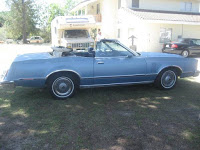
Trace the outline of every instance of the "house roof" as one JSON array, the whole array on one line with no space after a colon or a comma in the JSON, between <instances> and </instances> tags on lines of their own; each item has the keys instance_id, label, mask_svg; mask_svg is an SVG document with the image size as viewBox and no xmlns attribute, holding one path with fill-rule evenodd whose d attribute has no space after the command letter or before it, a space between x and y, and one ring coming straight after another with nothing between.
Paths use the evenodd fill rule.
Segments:
<instances>
[{"instance_id":1,"label":"house roof","mask_svg":"<svg viewBox=\"0 0 200 150\"><path fill-rule=\"evenodd\" d=\"M152 10L140 9L135 9L121 8L124 9L126 11L127 11L137 17L143 20L158 21L173 21L174 23L177 22L194 23L200 23L200 13L181 12L171 11Z\"/></svg>"}]
</instances>

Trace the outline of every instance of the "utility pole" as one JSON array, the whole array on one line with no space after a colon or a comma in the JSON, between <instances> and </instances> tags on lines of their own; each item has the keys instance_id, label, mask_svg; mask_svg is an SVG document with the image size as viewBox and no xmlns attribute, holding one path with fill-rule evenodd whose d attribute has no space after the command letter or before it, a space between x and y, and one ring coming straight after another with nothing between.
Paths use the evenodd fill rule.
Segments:
<instances>
[{"instance_id":1,"label":"utility pole","mask_svg":"<svg viewBox=\"0 0 200 150\"><path fill-rule=\"evenodd\" d=\"M25 5L24 0L22 0L22 18L23 22L22 20L23 28L22 27L23 38L23 44L26 44L27 42L26 28L26 16Z\"/></svg>"}]
</instances>

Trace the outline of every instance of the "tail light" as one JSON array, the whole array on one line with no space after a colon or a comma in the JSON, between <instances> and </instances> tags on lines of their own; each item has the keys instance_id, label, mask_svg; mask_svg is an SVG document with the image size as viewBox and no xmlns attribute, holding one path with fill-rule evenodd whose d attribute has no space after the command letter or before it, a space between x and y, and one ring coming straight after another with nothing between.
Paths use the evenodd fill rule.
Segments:
<instances>
[{"instance_id":1,"label":"tail light","mask_svg":"<svg viewBox=\"0 0 200 150\"><path fill-rule=\"evenodd\" d=\"M178 45L174 44L173 45L172 43L171 48L178 48Z\"/></svg>"}]
</instances>

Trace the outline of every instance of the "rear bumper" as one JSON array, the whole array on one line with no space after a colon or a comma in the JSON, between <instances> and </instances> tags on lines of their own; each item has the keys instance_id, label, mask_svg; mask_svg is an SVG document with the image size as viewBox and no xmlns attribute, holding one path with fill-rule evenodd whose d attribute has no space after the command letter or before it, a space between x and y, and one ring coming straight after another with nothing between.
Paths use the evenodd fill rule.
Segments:
<instances>
[{"instance_id":1,"label":"rear bumper","mask_svg":"<svg viewBox=\"0 0 200 150\"><path fill-rule=\"evenodd\" d=\"M4 82L0 82L0 86L5 87L11 88L15 88L15 82L13 81L2 81Z\"/></svg>"}]
</instances>

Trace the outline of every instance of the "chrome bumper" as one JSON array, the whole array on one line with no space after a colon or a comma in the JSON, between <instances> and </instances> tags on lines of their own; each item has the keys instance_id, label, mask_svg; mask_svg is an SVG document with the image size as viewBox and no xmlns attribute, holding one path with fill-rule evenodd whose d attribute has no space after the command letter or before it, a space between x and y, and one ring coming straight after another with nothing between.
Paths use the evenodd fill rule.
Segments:
<instances>
[{"instance_id":1,"label":"chrome bumper","mask_svg":"<svg viewBox=\"0 0 200 150\"><path fill-rule=\"evenodd\" d=\"M11 88L15 88L15 84L14 81L2 81L4 82L0 82L0 86L5 87Z\"/></svg>"}]
</instances>

